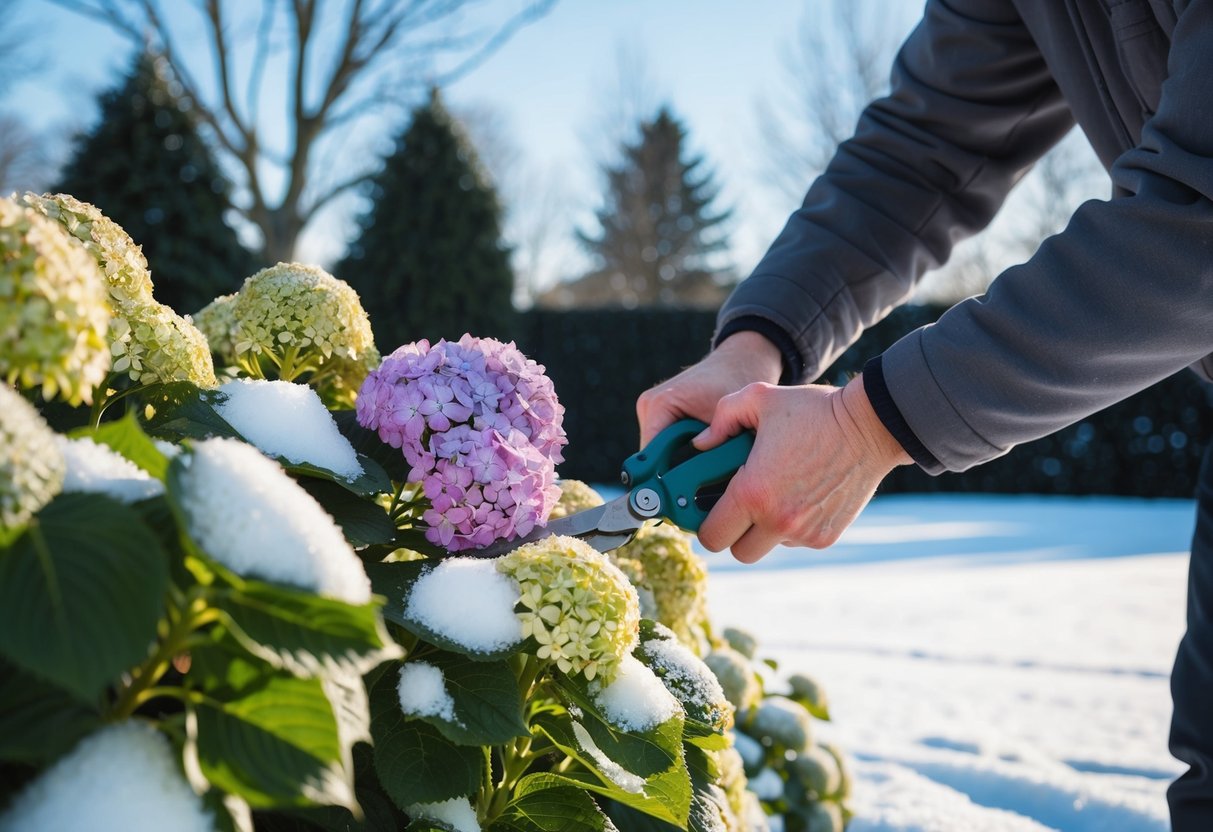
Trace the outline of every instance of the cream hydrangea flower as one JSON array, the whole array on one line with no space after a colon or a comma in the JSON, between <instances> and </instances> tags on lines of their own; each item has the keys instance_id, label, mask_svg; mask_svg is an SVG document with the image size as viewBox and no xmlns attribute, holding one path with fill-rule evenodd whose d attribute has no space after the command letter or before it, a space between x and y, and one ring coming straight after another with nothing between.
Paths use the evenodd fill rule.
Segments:
<instances>
[{"instance_id":1,"label":"cream hydrangea flower","mask_svg":"<svg viewBox=\"0 0 1213 832\"><path fill-rule=\"evenodd\" d=\"M638 589L650 592L656 607L649 616L673 630L682 642L701 652L703 647L704 635L708 620L707 601L707 569L703 561L692 549L690 536L671 524L648 522L632 540L612 553L613 560L632 578Z\"/></svg>"},{"instance_id":2,"label":"cream hydrangea flower","mask_svg":"<svg viewBox=\"0 0 1213 832\"><path fill-rule=\"evenodd\" d=\"M235 317L234 344L237 361L256 376L263 373L259 360L265 358L277 369L279 378L290 381L306 372L316 372L334 357L358 361L373 347L373 337L368 317L356 292L348 285L318 267L292 263L280 263L248 277L237 295L232 309Z\"/></svg>"},{"instance_id":3,"label":"cream hydrangea flower","mask_svg":"<svg viewBox=\"0 0 1213 832\"><path fill-rule=\"evenodd\" d=\"M56 442L56 435L33 407L7 385L0 383L0 532L21 527L62 489L66 464Z\"/></svg>"},{"instance_id":4,"label":"cream hydrangea flower","mask_svg":"<svg viewBox=\"0 0 1213 832\"><path fill-rule=\"evenodd\" d=\"M578 538L553 536L520 547L498 561L497 568L520 584L520 617L524 637L533 637L539 646L536 656L552 661L565 674L581 674L591 682L597 677L609 682L613 678L619 663L637 645L640 619L638 597L625 576L603 555Z\"/></svg>"},{"instance_id":5,"label":"cream hydrangea flower","mask_svg":"<svg viewBox=\"0 0 1213 832\"><path fill-rule=\"evenodd\" d=\"M46 399L59 397L73 404L91 401L93 389L103 382L109 363L105 337L110 318L104 281L94 261L58 226L34 210L11 199L0 199L0 378L26 388L40 387Z\"/></svg>"},{"instance_id":6,"label":"cream hydrangea flower","mask_svg":"<svg viewBox=\"0 0 1213 832\"><path fill-rule=\"evenodd\" d=\"M562 493L548 518L549 521L602 505L606 502L597 492L581 480L563 479L558 483Z\"/></svg>"},{"instance_id":7,"label":"cream hydrangea flower","mask_svg":"<svg viewBox=\"0 0 1213 832\"><path fill-rule=\"evenodd\" d=\"M188 318L191 322L204 336L213 355L219 358L226 367L235 363L235 323L234 304L236 293L219 296L201 310Z\"/></svg>"},{"instance_id":8,"label":"cream hydrangea flower","mask_svg":"<svg viewBox=\"0 0 1213 832\"><path fill-rule=\"evenodd\" d=\"M215 387L217 383L209 346L205 336L189 321L164 304L153 301L145 304L130 303L123 307L123 314L116 317L111 335L111 350L114 372L127 374L132 381L141 384L177 381L189 381L203 388Z\"/></svg>"},{"instance_id":9,"label":"cream hydrangea flower","mask_svg":"<svg viewBox=\"0 0 1213 832\"><path fill-rule=\"evenodd\" d=\"M97 207L66 194L45 194L40 196L28 191L23 197L24 203L59 223L73 236L80 241L97 262L105 276L116 313L120 314L124 305L130 303L144 304L152 302L152 283L146 260L141 250L119 225L104 215Z\"/></svg>"}]
</instances>

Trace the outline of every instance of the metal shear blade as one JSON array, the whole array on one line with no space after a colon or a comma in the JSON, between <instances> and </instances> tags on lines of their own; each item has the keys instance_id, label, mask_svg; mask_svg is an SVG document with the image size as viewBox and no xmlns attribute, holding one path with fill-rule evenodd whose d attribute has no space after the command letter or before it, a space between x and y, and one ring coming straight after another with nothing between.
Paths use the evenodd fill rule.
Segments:
<instances>
[{"instance_id":1,"label":"metal shear blade","mask_svg":"<svg viewBox=\"0 0 1213 832\"><path fill-rule=\"evenodd\" d=\"M494 558L506 554L523 545L555 535L578 537L600 552L607 552L625 544L635 535L647 518L639 516L632 511L630 504L630 495L626 494L603 505L578 512L552 521L543 527L537 527L524 537L506 541L498 541L484 548L462 554L485 558Z\"/></svg>"}]
</instances>

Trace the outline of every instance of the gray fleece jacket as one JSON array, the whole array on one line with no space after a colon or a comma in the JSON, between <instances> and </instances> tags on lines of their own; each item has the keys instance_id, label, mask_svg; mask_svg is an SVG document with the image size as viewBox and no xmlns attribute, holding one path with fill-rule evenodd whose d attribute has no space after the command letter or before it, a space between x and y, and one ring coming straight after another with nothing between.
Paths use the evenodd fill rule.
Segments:
<instances>
[{"instance_id":1,"label":"gray fleece jacket","mask_svg":"<svg viewBox=\"0 0 1213 832\"><path fill-rule=\"evenodd\" d=\"M719 314L717 341L740 329L758 330L781 346L793 380L815 379L859 334L907 298L921 274L946 260L954 242L987 226L1013 184L1077 122L1112 177L1112 197L1082 204L1063 232L1049 239L1030 260L999 275L985 295L958 303L935 324L910 333L865 368L865 385L882 420L921 466L931 472L960 471L1005 453L1014 445L1052 433L1191 364L1210 378L1213 348L1213 0L927 0L924 18L897 54L890 95L867 106L853 138L845 142L751 276L738 287Z\"/></svg>"}]
</instances>

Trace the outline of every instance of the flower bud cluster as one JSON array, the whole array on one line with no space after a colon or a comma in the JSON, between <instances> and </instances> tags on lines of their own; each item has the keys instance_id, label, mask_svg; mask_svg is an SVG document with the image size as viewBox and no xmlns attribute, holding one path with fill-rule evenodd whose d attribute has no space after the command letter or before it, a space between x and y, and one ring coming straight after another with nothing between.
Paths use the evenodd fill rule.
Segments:
<instances>
[{"instance_id":1,"label":"flower bud cluster","mask_svg":"<svg viewBox=\"0 0 1213 832\"><path fill-rule=\"evenodd\" d=\"M543 367L526 358L514 345L465 335L459 342L418 342L400 347L368 375L357 396L357 420L391 446L400 449L410 466L409 481L419 482L431 507L423 514L428 539L453 551L482 547L496 540L523 537L547 518L560 493L553 474L566 440L562 425L563 411Z\"/></svg>"}]
</instances>

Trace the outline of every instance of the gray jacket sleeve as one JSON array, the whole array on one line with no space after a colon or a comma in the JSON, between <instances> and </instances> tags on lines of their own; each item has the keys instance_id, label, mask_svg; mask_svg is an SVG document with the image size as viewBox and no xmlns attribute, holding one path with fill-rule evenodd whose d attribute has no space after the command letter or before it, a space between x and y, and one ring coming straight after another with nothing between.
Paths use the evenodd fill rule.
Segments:
<instances>
[{"instance_id":1,"label":"gray jacket sleeve","mask_svg":"<svg viewBox=\"0 0 1213 832\"><path fill-rule=\"evenodd\" d=\"M1000 455L1018 443L1046 435L1201 359L1213 349L1213 104L1207 80L1213 76L1213 0L1193 0L1181 15L1172 36L1169 73L1157 114L1146 124L1141 144L1117 161L1111 173L1124 197L1082 205L1065 231L1047 241L1030 261L997 277L987 295L960 303L932 326L913 332L882 355L883 382L901 417L933 458L928 471L962 470ZM946 256L954 239L984 226L1024 168L1070 128L1070 114L1010 4L976 0L931 0L924 19L897 58L892 95L865 112L855 139L845 145L751 278L741 285L721 313L721 326L740 316L760 316L779 324L792 338L813 376L866 327L904 297L917 275Z\"/></svg>"}]
</instances>

